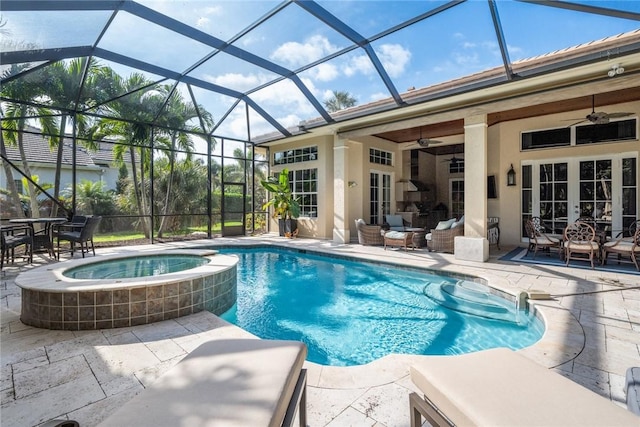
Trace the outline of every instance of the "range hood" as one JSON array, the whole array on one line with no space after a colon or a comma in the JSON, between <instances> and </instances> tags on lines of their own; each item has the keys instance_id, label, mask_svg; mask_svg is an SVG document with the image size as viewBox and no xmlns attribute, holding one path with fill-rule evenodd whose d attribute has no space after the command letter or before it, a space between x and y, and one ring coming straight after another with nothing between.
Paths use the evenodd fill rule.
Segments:
<instances>
[{"instance_id":1,"label":"range hood","mask_svg":"<svg viewBox=\"0 0 640 427\"><path fill-rule=\"evenodd\" d=\"M429 191L427 185L426 185L420 181L416 180L409 180L409 187L407 191Z\"/></svg>"}]
</instances>

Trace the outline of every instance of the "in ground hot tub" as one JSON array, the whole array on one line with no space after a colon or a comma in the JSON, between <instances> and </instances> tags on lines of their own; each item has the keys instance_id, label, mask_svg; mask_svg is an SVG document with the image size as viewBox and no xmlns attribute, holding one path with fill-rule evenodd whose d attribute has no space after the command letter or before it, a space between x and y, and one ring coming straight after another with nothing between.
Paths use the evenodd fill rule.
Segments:
<instances>
[{"instance_id":1,"label":"in ground hot tub","mask_svg":"<svg viewBox=\"0 0 640 427\"><path fill-rule=\"evenodd\" d=\"M49 329L82 330L104 329L140 325L179 317L205 310L221 315L234 305L237 295L236 269L238 258L231 255L222 255L212 250L185 249L181 250L157 250L141 253L110 255L87 259L73 260L49 266L43 266L21 274L16 279L16 283L22 290L22 304L21 321L28 325Z\"/></svg>"}]
</instances>

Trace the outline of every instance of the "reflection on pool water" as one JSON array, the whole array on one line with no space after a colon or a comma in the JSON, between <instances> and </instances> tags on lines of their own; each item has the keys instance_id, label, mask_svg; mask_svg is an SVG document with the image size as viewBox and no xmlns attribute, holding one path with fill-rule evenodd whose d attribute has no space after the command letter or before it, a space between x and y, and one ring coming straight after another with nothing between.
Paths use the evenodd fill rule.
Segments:
<instances>
[{"instance_id":1,"label":"reflection on pool water","mask_svg":"<svg viewBox=\"0 0 640 427\"><path fill-rule=\"evenodd\" d=\"M155 254L157 255L137 256L98 262L87 264L64 271L63 275L69 278L78 279L111 279L138 278L152 276L157 276L192 269L206 264L210 262L208 258L197 255L176 255L178 254L167 255Z\"/></svg>"},{"instance_id":2,"label":"reflection on pool water","mask_svg":"<svg viewBox=\"0 0 640 427\"><path fill-rule=\"evenodd\" d=\"M427 272L321 256L280 249L222 249L222 253L233 253L239 255L237 304L221 317L262 338L301 340L309 346L308 360L324 365L347 366L364 364L392 353L413 354L459 354L497 347L521 348L532 345L542 337L543 323L531 315L515 308L515 304L486 292L485 286L446 276L434 275Z\"/></svg>"}]
</instances>

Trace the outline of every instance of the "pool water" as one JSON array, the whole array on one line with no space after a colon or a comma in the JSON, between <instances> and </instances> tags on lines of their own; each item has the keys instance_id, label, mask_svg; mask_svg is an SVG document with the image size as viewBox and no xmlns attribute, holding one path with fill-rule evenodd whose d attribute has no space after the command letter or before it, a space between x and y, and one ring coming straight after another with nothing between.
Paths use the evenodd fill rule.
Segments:
<instances>
[{"instance_id":1,"label":"pool water","mask_svg":"<svg viewBox=\"0 0 640 427\"><path fill-rule=\"evenodd\" d=\"M432 292L432 289L445 289L458 283L459 279L429 274L425 272L279 249L224 249L220 252L238 254L238 299L233 308L222 315L224 319L264 339L286 339L304 341L308 347L308 360L324 365L349 366L364 364L392 353L431 355L453 355L497 347L522 348L533 344L542 337L543 327L539 320L521 310L497 307L513 313L502 313L499 320L459 311L470 304L451 299L450 294L442 297L442 292ZM486 298L503 299L485 294Z\"/></svg>"},{"instance_id":2,"label":"pool water","mask_svg":"<svg viewBox=\"0 0 640 427\"><path fill-rule=\"evenodd\" d=\"M170 255L151 255L125 258L98 262L87 264L64 271L63 275L69 278L78 279L112 279L137 278L162 275L186 270L198 267L206 264L210 262L208 258L197 255L180 255L172 254Z\"/></svg>"}]
</instances>

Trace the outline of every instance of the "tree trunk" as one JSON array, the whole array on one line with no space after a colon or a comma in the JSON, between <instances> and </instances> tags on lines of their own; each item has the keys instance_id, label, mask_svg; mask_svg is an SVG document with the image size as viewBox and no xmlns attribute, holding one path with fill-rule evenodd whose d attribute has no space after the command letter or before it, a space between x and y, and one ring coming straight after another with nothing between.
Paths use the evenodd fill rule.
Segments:
<instances>
[{"instance_id":1,"label":"tree trunk","mask_svg":"<svg viewBox=\"0 0 640 427\"><path fill-rule=\"evenodd\" d=\"M55 175L54 182L54 194L53 196L55 200L59 200L60 191L61 175L62 163L64 147L64 138L66 126L66 115L63 114L61 117L59 134L57 150L56 165ZM53 202L51 216L56 218L58 210L58 205ZM71 166L75 168L75 165ZM72 185L76 185L73 182Z\"/></svg>"},{"instance_id":2,"label":"tree trunk","mask_svg":"<svg viewBox=\"0 0 640 427\"><path fill-rule=\"evenodd\" d=\"M10 205L15 208L15 215L19 218L24 218L25 216L17 189L15 183L11 166L6 162L2 162L4 168L9 196ZM6 148L2 132L0 132L0 154L6 158Z\"/></svg>"},{"instance_id":3,"label":"tree trunk","mask_svg":"<svg viewBox=\"0 0 640 427\"><path fill-rule=\"evenodd\" d=\"M170 165L168 181L167 185L167 189L165 197L165 201L158 231L158 237L162 238L164 228L166 221L166 216L169 211L170 201L170 197L172 189L172 185L174 173L175 163L175 156L174 152L175 146L176 133L174 132L171 137L172 139L170 157Z\"/></svg>"}]
</instances>

